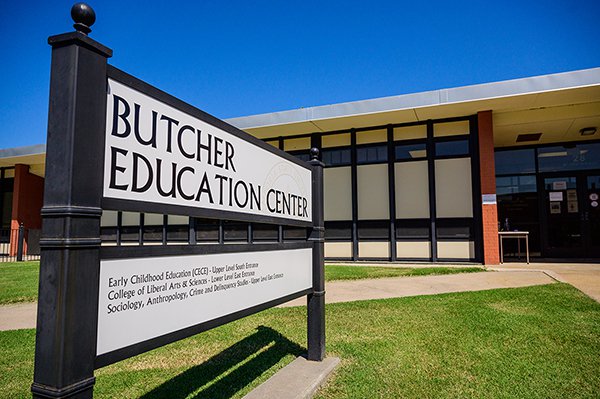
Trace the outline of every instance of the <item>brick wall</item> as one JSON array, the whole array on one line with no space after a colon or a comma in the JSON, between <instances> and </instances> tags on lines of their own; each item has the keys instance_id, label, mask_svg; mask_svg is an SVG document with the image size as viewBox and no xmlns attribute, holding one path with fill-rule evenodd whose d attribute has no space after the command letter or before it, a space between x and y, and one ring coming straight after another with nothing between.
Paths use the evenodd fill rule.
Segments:
<instances>
[{"instance_id":1,"label":"brick wall","mask_svg":"<svg viewBox=\"0 0 600 399\"><path fill-rule=\"evenodd\" d=\"M493 117L491 111L483 111L478 113L479 146L480 156L480 177L482 194L496 194L495 177L495 166L493 136ZM497 204L493 204L483 204L482 209L483 240L484 252L483 264L487 265L499 265L498 219L497 214Z\"/></svg>"}]
</instances>

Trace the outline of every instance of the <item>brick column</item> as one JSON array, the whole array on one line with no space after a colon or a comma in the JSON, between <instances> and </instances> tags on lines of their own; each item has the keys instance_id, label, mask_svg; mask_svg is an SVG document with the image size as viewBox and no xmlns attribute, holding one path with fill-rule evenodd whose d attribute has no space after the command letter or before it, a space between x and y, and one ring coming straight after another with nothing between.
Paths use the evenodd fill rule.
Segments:
<instances>
[{"instance_id":1,"label":"brick column","mask_svg":"<svg viewBox=\"0 0 600 399\"><path fill-rule=\"evenodd\" d=\"M493 135L493 122L492 111L483 111L478 113L478 127L479 141L480 163L480 178L482 195L487 199L482 206L483 244L484 249L483 263L486 265L499 265L498 218L497 213L495 175L495 165Z\"/></svg>"},{"instance_id":2,"label":"brick column","mask_svg":"<svg viewBox=\"0 0 600 399\"><path fill-rule=\"evenodd\" d=\"M38 176L29 173L29 166L22 164L16 164L15 169L11 223L11 256L16 255L17 249L17 241L19 225L23 224L25 229L41 229L41 210L43 199L43 191L44 179ZM24 246L24 253L26 253L27 235Z\"/></svg>"}]
</instances>

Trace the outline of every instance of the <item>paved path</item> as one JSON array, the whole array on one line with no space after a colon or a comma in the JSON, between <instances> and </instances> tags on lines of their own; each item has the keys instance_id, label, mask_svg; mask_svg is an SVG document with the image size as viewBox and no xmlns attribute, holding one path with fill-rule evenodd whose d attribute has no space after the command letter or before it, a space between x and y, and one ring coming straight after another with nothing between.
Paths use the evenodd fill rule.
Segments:
<instances>
[{"instance_id":1,"label":"paved path","mask_svg":"<svg viewBox=\"0 0 600 399\"><path fill-rule=\"evenodd\" d=\"M568 283L577 288L598 302L600 302L600 264L596 263L534 263L530 264L522 263L506 263L495 267L491 270L507 271L508 270L524 270L528 271L535 270L543 270L552 275L560 281Z\"/></svg>"},{"instance_id":2,"label":"paved path","mask_svg":"<svg viewBox=\"0 0 600 399\"><path fill-rule=\"evenodd\" d=\"M503 272L469 273L434 276L402 277L356 280L330 282L326 284L326 303L346 302L362 300L391 298L422 295L431 295L444 293L474 291L502 288L509 288L548 284L557 281L540 271L525 272L521 271L507 271ZM282 307L306 305L306 298L299 298L282 305Z\"/></svg>"},{"instance_id":3,"label":"paved path","mask_svg":"<svg viewBox=\"0 0 600 399\"><path fill-rule=\"evenodd\" d=\"M552 283L557 280L571 284L600 303L600 264L533 263L529 265L522 263L507 263L490 269L502 272L475 273L435 276L405 277L331 282L326 285L326 303L422 295L430 295L442 293L473 291L501 288L520 287ZM0 331L35 327L36 311L36 303L0 306ZM301 298L287 303L281 306L296 306L305 304L305 299ZM406 267L415 267L415 265L393 265L388 263L387 266Z\"/></svg>"}]
</instances>

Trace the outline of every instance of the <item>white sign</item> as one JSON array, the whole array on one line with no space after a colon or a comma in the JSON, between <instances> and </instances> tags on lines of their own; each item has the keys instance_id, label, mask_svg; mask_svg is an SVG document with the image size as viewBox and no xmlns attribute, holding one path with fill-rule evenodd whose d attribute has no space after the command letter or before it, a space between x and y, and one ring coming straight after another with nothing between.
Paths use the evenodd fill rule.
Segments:
<instances>
[{"instance_id":1,"label":"white sign","mask_svg":"<svg viewBox=\"0 0 600 399\"><path fill-rule=\"evenodd\" d=\"M103 197L166 204L171 204L312 222L311 199L311 171L258 146L109 78L108 82L105 157Z\"/></svg>"},{"instance_id":2,"label":"white sign","mask_svg":"<svg viewBox=\"0 0 600 399\"><path fill-rule=\"evenodd\" d=\"M497 198L496 194L483 194L482 197L482 204L486 205L487 204L491 205L492 204L496 204L497 202Z\"/></svg>"},{"instance_id":3,"label":"white sign","mask_svg":"<svg viewBox=\"0 0 600 399\"><path fill-rule=\"evenodd\" d=\"M197 255L107 260L100 261L100 273L97 355L106 353L192 326L308 289L312 287L312 248L303 249L207 255Z\"/></svg>"},{"instance_id":4,"label":"white sign","mask_svg":"<svg viewBox=\"0 0 600 399\"><path fill-rule=\"evenodd\" d=\"M589 194L589 199L593 201L599 200L598 199L599 197L597 193L593 193Z\"/></svg>"},{"instance_id":5,"label":"white sign","mask_svg":"<svg viewBox=\"0 0 600 399\"><path fill-rule=\"evenodd\" d=\"M549 195L549 200L552 201L563 201L563 192L559 192L550 192Z\"/></svg>"},{"instance_id":6,"label":"white sign","mask_svg":"<svg viewBox=\"0 0 600 399\"><path fill-rule=\"evenodd\" d=\"M565 181L556 181L552 183L552 186L553 190L566 190L567 188L567 182Z\"/></svg>"}]
</instances>

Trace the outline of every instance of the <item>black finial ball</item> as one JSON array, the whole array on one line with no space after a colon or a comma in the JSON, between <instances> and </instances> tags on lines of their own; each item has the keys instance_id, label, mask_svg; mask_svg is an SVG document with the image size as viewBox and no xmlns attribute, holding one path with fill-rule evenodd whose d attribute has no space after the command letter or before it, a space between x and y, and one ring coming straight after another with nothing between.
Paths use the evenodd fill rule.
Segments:
<instances>
[{"instance_id":1,"label":"black finial ball","mask_svg":"<svg viewBox=\"0 0 600 399\"><path fill-rule=\"evenodd\" d=\"M95 23L96 17L94 10L88 4L84 3L77 3L72 6L71 11L71 16L75 24L73 25L76 30L83 33L87 35L91 31L90 27Z\"/></svg>"},{"instance_id":2,"label":"black finial ball","mask_svg":"<svg viewBox=\"0 0 600 399\"><path fill-rule=\"evenodd\" d=\"M310 149L311 159L316 160L318 159L319 153L319 149L315 147L314 147Z\"/></svg>"}]
</instances>

